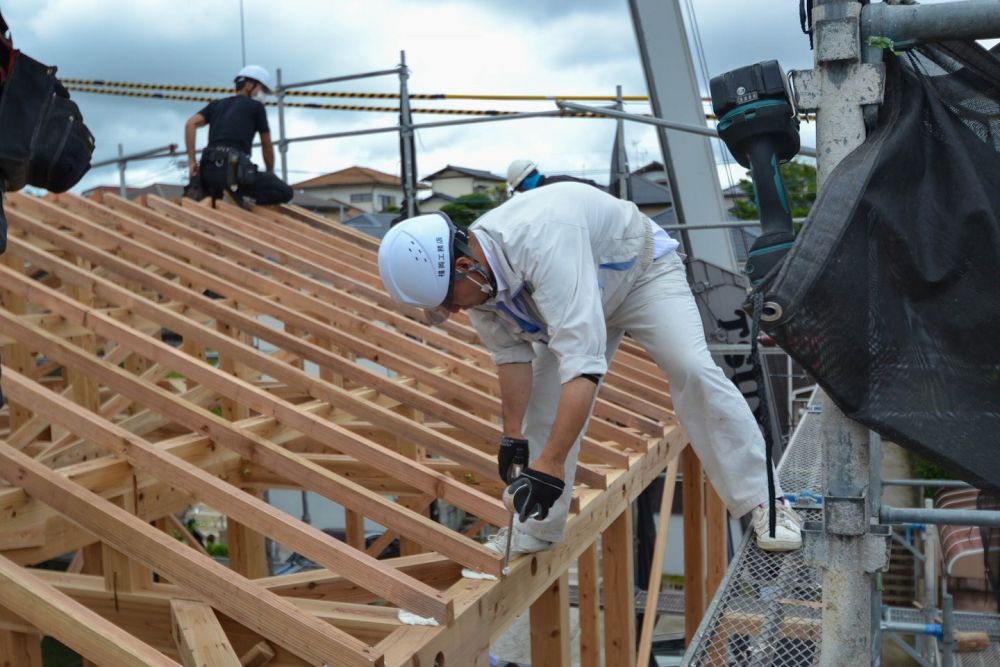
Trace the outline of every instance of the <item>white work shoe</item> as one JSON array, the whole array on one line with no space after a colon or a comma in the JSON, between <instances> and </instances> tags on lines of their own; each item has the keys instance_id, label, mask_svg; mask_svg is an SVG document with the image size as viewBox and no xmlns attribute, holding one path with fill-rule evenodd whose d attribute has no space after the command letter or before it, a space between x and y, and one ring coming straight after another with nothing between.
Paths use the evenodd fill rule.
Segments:
<instances>
[{"instance_id":1,"label":"white work shoe","mask_svg":"<svg viewBox=\"0 0 1000 667\"><path fill-rule=\"evenodd\" d=\"M768 509L767 505L755 507L751 512L753 526L756 533L756 543L759 548L766 551L791 551L802 547L801 528L802 520L784 499L777 499L775 507L776 513L775 536L771 537L769 531L769 522Z\"/></svg>"},{"instance_id":2,"label":"white work shoe","mask_svg":"<svg viewBox=\"0 0 1000 667\"><path fill-rule=\"evenodd\" d=\"M515 529L510 547L510 553L511 557L521 554L533 553L550 549L554 543L536 538L528 534ZM504 556L507 545L508 528L501 528L498 532L491 536L484 546L500 556Z\"/></svg>"}]
</instances>

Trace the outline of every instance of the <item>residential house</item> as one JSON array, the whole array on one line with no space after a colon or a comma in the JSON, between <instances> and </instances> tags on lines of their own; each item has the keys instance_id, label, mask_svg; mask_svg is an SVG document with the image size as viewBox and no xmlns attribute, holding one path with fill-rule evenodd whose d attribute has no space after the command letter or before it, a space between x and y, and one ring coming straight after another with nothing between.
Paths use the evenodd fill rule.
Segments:
<instances>
[{"instance_id":1,"label":"residential house","mask_svg":"<svg viewBox=\"0 0 1000 667\"><path fill-rule=\"evenodd\" d=\"M420 200L418 205L421 213L429 213L439 211L444 206L455 201L457 197L438 192L433 192L430 196Z\"/></svg>"},{"instance_id":2,"label":"residential house","mask_svg":"<svg viewBox=\"0 0 1000 667\"><path fill-rule=\"evenodd\" d=\"M445 167L421 180L429 183L432 191L455 198L465 195L477 193L483 193L492 194L498 186L504 193L506 189L506 178L486 171L451 165ZM424 210L422 203L420 210Z\"/></svg>"},{"instance_id":3,"label":"residential house","mask_svg":"<svg viewBox=\"0 0 1000 667\"><path fill-rule=\"evenodd\" d=\"M296 189L293 194L293 198L290 203L304 208L334 221L341 222L354 217L364 212L356 206L340 200L331 198L319 197L306 190Z\"/></svg>"},{"instance_id":4,"label":"residential house","mask_svg":"<svg viewBox=\"0 0 1000 667\"><path fill-rule=\"evenodd\" d=\"M357 230L379 239L383 237L389 229L393 220L397 217L397 213L363 213L355 217L345 220L344 224Z\"/></svg>"},{"instance_id":5,"label":"residential house","mask_svg":"<svg viewBox=\"0 0 1000 667\"><path fill-rule=\"evenodd\" d=\"M293 184L293 188L297 191L303 190L316 197L341 200L363 212L374 213L396 208L401 206L403 199L403 189L400 177L364 167L354 166ZM418 185L418 189L427 189L427 186Z\"/></svg>"}]
</instances>

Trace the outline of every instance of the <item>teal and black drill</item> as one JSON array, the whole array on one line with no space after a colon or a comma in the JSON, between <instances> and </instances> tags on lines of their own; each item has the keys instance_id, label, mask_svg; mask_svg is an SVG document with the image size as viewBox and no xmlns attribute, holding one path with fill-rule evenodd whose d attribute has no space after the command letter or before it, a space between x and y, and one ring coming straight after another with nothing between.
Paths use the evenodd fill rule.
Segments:
<instances>
[{"instance_id":1,"label":"teal and black drill","mask_svg":"<svg viewBox=\"0 0 1000 667\"><path fill-rule=\"evenodd\" d=\"M746 270L753 286L758 285L781 261L794 242L791 214L787 195L778 166L794 157L800 149L799 122L786 83L785 75L777 61L771 60L736 69L711 79L710 90L719 135L739 164L750 169L763 234L751 245Z\"/></svg>"}]
</instances>

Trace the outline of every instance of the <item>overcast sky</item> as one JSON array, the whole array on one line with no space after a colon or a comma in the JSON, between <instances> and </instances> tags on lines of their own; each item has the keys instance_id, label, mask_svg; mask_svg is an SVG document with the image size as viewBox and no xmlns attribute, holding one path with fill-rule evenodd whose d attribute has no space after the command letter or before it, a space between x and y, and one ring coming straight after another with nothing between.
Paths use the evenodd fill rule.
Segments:
<instances>
[{"instance_id":1,"label":"overcast sky","mask_svg":"<svg viewBox=\"0 0 1000 667\"><path fill-rule=\"evenodd\" d=\"M244 0L246 60L274 72L280 66L286 83L393 68L405 49L412 93L571 95L612 95L620 83L626 96L647 93L626 0L284 0ZM197 85L228 86L241 66L240 0L182 2L161 0L8 0L2 5L17 47L46 64L58 65L60 77ZM488 170L503 176L510 160L521 157L535 158L544 173L574 173L606 182L614 127L612 120L561 118L511 121L418 131L417 139L418 174L421 178L449 164ZM811 67L812 55L798 25L798 3L788 0L692 0L709 75L774 57L787 69ZM115 157L120 142L128 153L183 141L183 124L202 104L73 93L98 141L94 161ZM399 174L398 136L391 133L290 145L289 180L295 182L357 164ZM288 137L393 125L394 114L290 109L286 117ZM160 160L130 164L127 183L139 186L157 181L180 183L184 175L173 160ZM416 100L414 108L545 110L555 108L552 103ZM632 167L661 157L651 129L628 123L626 143ZM335 84L339 91L399 92L395 76ZM118 181L114 166L91 171L75 190ZM348 104L383 105L391 101L323 100ZM278 136L277 111L271 107L269 115L273 138ZM813 127L803 128L803 144L814 145ZM426 114L414 116L417 123L445 118ZM649 108L636 103L629 110L644 112ZM199 131L199 149L206 140L206 130Z\"/></svg>"}]
</instances>

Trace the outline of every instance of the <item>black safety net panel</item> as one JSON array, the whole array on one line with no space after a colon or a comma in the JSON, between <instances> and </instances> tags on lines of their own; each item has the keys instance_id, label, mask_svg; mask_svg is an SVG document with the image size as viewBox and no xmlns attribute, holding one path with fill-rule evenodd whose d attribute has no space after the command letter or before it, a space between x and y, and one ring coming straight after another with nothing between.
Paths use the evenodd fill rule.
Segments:
<instances>
[{"instance_id":1,"label":"black safety net panel","mask_svg":"<svg viewBox=\"0 0 1000 667\"><path fill-rule=\"evenodd\" d=\"M876 127L865 142L832 171L799 237L780 268L758 286L768 311L781 313L762 326L813 375L845 414L979 487L1000 491L1000 56L1000 49L989 52L974 44L948 42L925 47L898 57L886 53L886 91Z\"/></svg>"}]
</instances>

